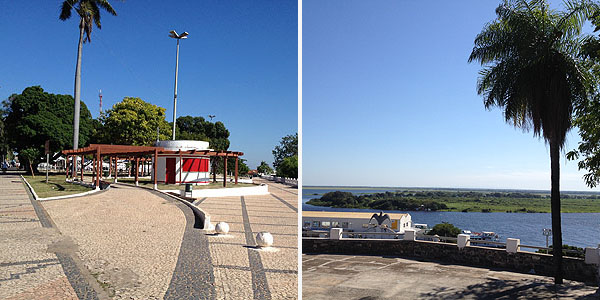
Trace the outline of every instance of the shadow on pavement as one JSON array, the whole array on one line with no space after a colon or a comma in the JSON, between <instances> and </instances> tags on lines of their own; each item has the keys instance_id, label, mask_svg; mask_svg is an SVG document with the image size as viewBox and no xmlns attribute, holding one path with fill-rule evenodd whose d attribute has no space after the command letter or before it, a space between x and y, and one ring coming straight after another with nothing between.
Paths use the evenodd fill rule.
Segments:
<instances>
[{"instance_id":1,"label":"shadow on pavement","mask_svg":"<svg viewBox=\"0 0 600 300\"><path fill-rule=\"evenodd\" d=\"M553 299L567 297L570 299L576 299L580 300L589 299L600 299L600 293L590 293L590 287L582 283L571 282L572 284L555 286L554 284L545 282L525 282L501 280L494 280L483 283L470 285L465 290L460 290L453 288L438 288L431 292L422 294L420 298L439 299L508 299Z\"/></svg>"}]
</instances>

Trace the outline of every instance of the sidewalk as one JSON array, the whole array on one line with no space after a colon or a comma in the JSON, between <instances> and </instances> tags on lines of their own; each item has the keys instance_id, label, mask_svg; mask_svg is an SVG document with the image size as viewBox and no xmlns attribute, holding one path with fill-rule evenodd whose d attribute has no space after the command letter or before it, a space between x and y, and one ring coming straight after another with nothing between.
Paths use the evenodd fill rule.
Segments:
<instances>
[{"instance_id":1,"label":"sidewalk","mask_svg":"<svg viewBox=\"0 0 600 300\"><path fill-rule=\"evenodd\" d=\"M31 201L26 189L19 176L13 175L1 175L0 180L0 299L78 299L78 293L82 298L95 299L98 295L82 280L77 266L70 255L57 246L66 240L46 217L42 208L35 203ZM77 294L72 286L77 287Z\"/></svg>"},{"instance_id":2,"label":"sidewalk","mask_svg":"<svg viewBox=\"0 0 600 300\"><path fill-rule=\"evenodd\" d=\"M303 299L331 299L331 294L341 299L537 299L599 299L598 295L594 295L597 287L587 286L582 283L565 280L564 284L555 289L552 278L490 269L428 262L400 258L375 256L327 255L311 255L303 254Z\"/></svg>"},{"instance_id":3,"label":"sidewalk","mask_svg":"<svg viewBox=\"0 0 600 300\"><path fill-rule=\"evenodd\" d=\"M231 232L224 236L217 236L194 227L195 219L192 210L184 204L158 192L126 185L112 185L110 189L95 194L66 199L37 202L31 200L18 176L0 175L0 299L255 299L298 299L297 190L283 185L268 182L271 195L201 199L200 207L211 215L213 223L225 221L230 224ZM257 249L254 238L259 231L270 231L274 237L274 246L269 249Z\"/></svg>"},{"instance_id":4,"label":"sidewalk","mask_svg":"<svg viewBox=\"0 0 600 300\"><path fill-rule=\"evenodd\" d=\"M230 227L230 234L226 236L206 235L208 242L206 251L210 256L212 263L211 271L214 275L215 281L215 295L217 299L297 299L298 277L298 244L297 240L298 226L298 190L281 184L254 178L257 183L265 183L269 185L270 195L256 196L209 198L200 199L199 207L211 216L211 222L215 224L221 221L227 222ZM254 249L256 233L267 230L274 236L274 244L272 249Z\"/></svg>"}]
</instances>

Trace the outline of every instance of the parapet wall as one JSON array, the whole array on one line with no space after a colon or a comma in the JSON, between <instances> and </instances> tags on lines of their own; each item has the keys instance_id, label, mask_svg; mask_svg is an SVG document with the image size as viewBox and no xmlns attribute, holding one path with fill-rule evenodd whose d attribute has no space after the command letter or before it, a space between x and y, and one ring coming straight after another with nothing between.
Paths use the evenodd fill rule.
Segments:
<instances>
[{"instance_id":1,"label":"parapet wall","mask_svg":"<svg viewBox=\"0 0 600 300\"><path fill-rule=\"evenodd\" d=\"M536 275L553 276L553 259L551 255L526 252L509 253L505 250L486 247L469 246L459 249L456 244L452 244L424 241L391 240L375 239L345 239L337 240L318 238L302 238L302 252L315 254L374 255L397 256L422 260L508 270L523 273L529 273L533 270ZM583 259L563 257L564 278L582 282L593 285L597 285L596 276L597 266L592 264L586 264Z\"/></svg>"}]
</instances>

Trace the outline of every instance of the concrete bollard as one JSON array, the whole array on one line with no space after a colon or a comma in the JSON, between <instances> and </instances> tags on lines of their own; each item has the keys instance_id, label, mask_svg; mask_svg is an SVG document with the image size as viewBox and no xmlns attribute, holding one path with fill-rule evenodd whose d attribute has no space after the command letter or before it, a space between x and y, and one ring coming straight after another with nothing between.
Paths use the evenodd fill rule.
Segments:
<instances>
[{"instance_id":1,"label":"concrete bollard","mask_svg":"<svg viewBox=\"0 0 600 300\"><path fill-rule=\"evenodd\" d=\"M229 231L229 225L225 222L219 222L215 227L215 232L218 234L227 234Z\"/></svg>"},{"instance_id":2,"label":"concrete bollard","mask_svg":"<svg viewBox=\"0 0 600 300\"><path fill-rule=\"evenodd\" d=\"M507 237L506 246L506 251L509 253L516 253L518 252L520 243L520 239L508 238Z\"/></svg>"},{"instance_id":3,"label":"concrete bollard","mask_svg":"<svg viewBox=\"0 0 600 300\"><path fill-rule=\"evenodd\" d=\"M600 263L600 248L586 247L585 250L585 263L588 264L595 264L599 265Z\"/></svg>"},{"instance_id":4,"label":"concrete bollard","mask_svg":"<svg viewBox=\"0 0 600 300\"><path fill-rule=\"evenodd\" d=\"M330 231L330 236L329 238L334 240L338 240L342 239L343 228L331 228Z\"/></svg>"},{"instance_id":5,"label":"concrete bollard","mask_svg":"<svg viewBox=\"0 0 600 300\"><path fill-rule=\"evenodd\" d=\"M273 237L271 233L267 232L259 232L256 236L256 240L257 246L262 248L264 247L268 247L272 246L273 242Z\"/></svg>"},{"instance_id":6,"label":"concrete bollard","mask_svg":"<svg viewBox=\"0 0 600 300\"><path fill-rule=\"evenodd\" d=\"M458 248L461 249L467 246L470 246L470 235L466 234L460 234L458 235L457 244Z\"/></svg>"},{"instance_id":7,"label":"concrete bollard","mask_svg":"<svg viewBox=\"0 0 600 300\"><path fill-rule=\"evenodd\" d=\"M416 230L412 229L405 229L404 238L403 238L404 240L415 241L416 239Z\"/></svg>"}]
</instances>

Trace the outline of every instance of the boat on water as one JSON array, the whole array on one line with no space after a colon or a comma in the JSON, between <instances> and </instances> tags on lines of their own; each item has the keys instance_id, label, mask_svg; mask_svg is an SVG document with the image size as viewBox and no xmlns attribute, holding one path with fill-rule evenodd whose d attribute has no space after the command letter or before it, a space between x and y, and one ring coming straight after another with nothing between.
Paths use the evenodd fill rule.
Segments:
<instances>
[{"instance_id":1,"label":"boat on water","mask_svg":"<svg viewBox=\"0 0 600 300\"><path fill-rule=\"evenodd\" d=\"M489 231L475 232L471 232L467 230L463 231L463 233L471 235L470 236L470 240L475 241L488 241L499 242L499 235L494 232Z\"/></svg>"},{"instance_id":2,"label":"boat on water","mask_svg":"<svg viewBox=\"0 0 600 300\"><path fill-rule=\"evenodd\" d=\"M504 244L494 244L500 242L500 236L494 232L490 231L474 232L467 230L462 230L462 234L467 234L470 236L470 240L472 245L491 247L504 247Z\"/></svg>"}]
</instances>

